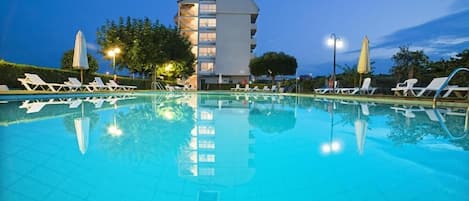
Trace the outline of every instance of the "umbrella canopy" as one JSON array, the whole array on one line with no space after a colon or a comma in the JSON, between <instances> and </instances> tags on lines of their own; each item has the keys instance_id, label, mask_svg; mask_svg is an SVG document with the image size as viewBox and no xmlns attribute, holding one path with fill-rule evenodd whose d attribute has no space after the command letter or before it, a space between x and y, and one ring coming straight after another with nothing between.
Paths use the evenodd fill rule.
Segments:
<instances>
[{"instance_id":1,"label":"umbrella canopy","mask_svg":"<svg viewBox=\"0 0 469 201\"><path fill-rule=\"evenodd\" d=\"M366 136L367 125L367 121L359 119L358 118L355 122L355 133L356 137L357 147L359 154L362 154L363 152Z\"/></svg>"},{"instance_id":2,"label":"umbrella canopy","mask_svg":"<svg viewBox=\"0 0 469 201\"><path fill-rule=\"evenodd\" d=\"M364 39L363 40L360 55L358 63L357 70L359 74L365 74L370 72L371 71L369 53L369 41L366 35Z\"/></svg>"},{"instance_id":3,"label":"umbrella canopy","mask_svg":"<svg viewBox=\"0 0 469 201\"><path fill-rule=\"evenodd\" d=\"M87 117L80 117L82 118L78 118L74 119L75 128L79 149L82 154L85 154L87 150L88 146L88 142L90 123L90 119Z\"/></svg>"},{"instance_id":4,"label":"umbrella canopy","mask_svg":"<svg viewBox=\"0 0 469 201\"><path fill-rule=\"evenodd\" d=\"M82 69L89 69L87 54L86 43L85 37L81 31L78 31L78 32L76 35L74 51L73 62L73 68Z\"/></svg>"}]
</instances>

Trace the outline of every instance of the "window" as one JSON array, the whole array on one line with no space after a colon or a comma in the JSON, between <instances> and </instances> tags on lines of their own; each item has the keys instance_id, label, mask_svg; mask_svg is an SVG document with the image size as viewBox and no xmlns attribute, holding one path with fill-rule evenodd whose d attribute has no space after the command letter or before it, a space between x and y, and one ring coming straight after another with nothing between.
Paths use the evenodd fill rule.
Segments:
<instances>
[{"instance_id":1,"label":"window","mask_svg":"<svg viewBox=\"0 0 469 201\"><path fill-rule=\"evenodd\" d=\"M201 120L213 120L213 113L210 111L202 111L201 114ZM213 63L211 63L212 67L213 70ZM204 63L207 64L209 63Z\"/></svg>"},{"instance_id":2,"label":"window","mask_svg":"<svg viewBox=\"0 0 469 201\"><path fill-rule=\"evenodd\" d=\"M216 19L212 18L204 18L200 19L200 27L211 28L217 27L216 26Z\"/></svg>"},{"instance_id":3,"label":"window","mask_svg":"<svg viewBox=\"0 0 469 201\"><path fill-rule=\"evenodd\" d=\"M215 42L216 40L216 33L200 33L200 41L203 42Z\"/></svg>"},{"instance_id":4,"label":"window","mask_svg":"<svg viewBox=\"0 0 469 201\"><path fill-rule=\"evenodd\" d=\"M199 134L204 135L215 135L215 129L213 127L209 126L199 126Z\"/></svg>"},{"instance_id":5,"label":"window","mask_svg":"<svg viewBox=\"0 0 469 201\"><path fill-rule=\"evenodd\" d=\"M200 48L199 51L199 56L201 56L212 57L216 55L216 48L214 47L202 47L204 48Z\"/></svg>"},{"instance_id":6,"label":"window","mask_svg":"<svg viewBox=\"0 0 469 201\"><path fill-rule=\"evenodd\" d=\"M216 11L216 4L200 4L200 12L203 13L215 13Z\"/></svg>"},{"instance_id":7,"label":"window","mask_svg":"<svg viewBox=\"0 0 469 201\"><path fill-rule=\"evenodd\" d=\"M211 140L200 140L198 143L199 148L204 149L215 149L215 143Z\"/></svg>"},{"instance_id":8,"label":"window","mask_svg":"<svg viewBox=\"0 0 469 201\"><path fill-rule=\"evenodd\" d=\"M213 72L214 67L214 63L212 62L201 62L201 71L206 72Z\"/></svg>"},{"instance_id":9,"label":"window","mask_svg":"<svg viewBox=\"0 0 469 201\"><path fill-rule=\"evenodd\" d=\"M200 154L199 157L199 161L202 162L215 162L215 155L213 154Z\"/></svg>"}]
</instances>

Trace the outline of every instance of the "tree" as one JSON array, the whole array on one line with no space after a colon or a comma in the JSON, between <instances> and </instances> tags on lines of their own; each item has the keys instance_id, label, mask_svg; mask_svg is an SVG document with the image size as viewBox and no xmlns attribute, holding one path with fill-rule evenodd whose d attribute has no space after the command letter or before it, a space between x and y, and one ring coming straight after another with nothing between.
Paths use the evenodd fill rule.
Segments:
<instances>
[{"instance_id":1,"label":"tree","mask_svg":"<svg viewBox=\"0 0 469 201\"><path fill-rule=\"evenodd\" d=\"M275 76L280 75L296 75L297 63L296 58L293 57L282 52L276 53L278 52L268 52L259 57L253 58L250 62L249 66L251 74L255 76L266 75L272 77L272 83L276 82L275 81Z\"/></svg>"},{"instance_id":2,"label":"tree","mask_svg":"<svg viewBox=\"0 0 469 201\"><path fill-rule=\"evenodd\" d=\"M130 72L143 73L151 73L156 75L158 71L165 67L168 62L176 63L182 70L176 71L174 77L185 77L189 76L194 72L193 65L195 61L195 57L191 51L191 43L175 29L161 25L158 21L152 22L149 18L139 19L126 18L120 17L118 21L107 20L105 24L98 29L97 34L97 43L101 46L100 53L106 56L106 51L111 48L118 47L122 50L115 62L118 69L128 68Z\"/></svg>"},{"instance_id":3,"label":"tree","mask_svg":"<svg viewBox=\"0 0 469 201\"><path fill-rule=\"evenodd\" d=\"M393 55L392 59L395 65L392 67L391 72L396 77L398 81L407 74L408 79L414 78L414 75L419 75L425 69L429 62L429 57L424 54L423 50L410 51L408 46L401 46L399 52Z\"/></svg>"},{"instance_id":4,"label":"tree","mask_svg":"<svg viewBox=\"0 0 469 201\"><path fill-rule=\"evenodd\" d=\"M61 60L61 68L63 69L74 70L78 70L75 68L73 68L73 61L74 49L73 49L66 51L63 55L63 56ZM88 70L84 70L85 73L92 73L96 72L99 68L99 65L97 59L90 54L87 54L88 59L89 69Z\"/></svg>"}]
</instances>

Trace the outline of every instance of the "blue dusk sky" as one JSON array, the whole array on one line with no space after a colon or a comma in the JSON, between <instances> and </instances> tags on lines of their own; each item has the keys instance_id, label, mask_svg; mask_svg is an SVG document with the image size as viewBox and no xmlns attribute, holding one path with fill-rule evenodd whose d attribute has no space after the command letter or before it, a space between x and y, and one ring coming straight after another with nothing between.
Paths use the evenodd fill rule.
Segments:
<instances>
[{"instance_id":1,"label":"blue dusk sky","mask_svg":"<svg viewBox=\"0 0 469 201\"><path fill-rule=\"evenodd\" d=\"M359 51L363 37L367 35L370 41L370 52L371 60L376 62L374 70L378 73L387 73L392 64L391 56L398 51L399 46L406 45L413 50L423 50L433 60L448 58L469 47L469 0L359 0L355 1L339 0L318 1L314 0L297 0L293 1L275 0L255 0L260 9L258 24L256 56L268 51L282 51L297 58L299 65L299 74L327 75L331 73L333 50L324 43L331 33L338 35L345 43L345 47L337 52L337 64L342 65L347 64L352 66L357 63ZM133 1L121 0L83 0L79 1L61 0L40 1L36 0L1 0L0 5L0 58L9 61L42 66L59 67L63 52L73 48L76 31L83 30L88 43L88 51L101 59L101 72L110 71L110 63L102 60L102 55L97 54L96 31L107 19L116 19L120 16L130 16L136 18L148 17L154 20L158 19L162 24L174 26L173 19L177 10L176 0L137 0Z\"/></svg>"}]
</instances>

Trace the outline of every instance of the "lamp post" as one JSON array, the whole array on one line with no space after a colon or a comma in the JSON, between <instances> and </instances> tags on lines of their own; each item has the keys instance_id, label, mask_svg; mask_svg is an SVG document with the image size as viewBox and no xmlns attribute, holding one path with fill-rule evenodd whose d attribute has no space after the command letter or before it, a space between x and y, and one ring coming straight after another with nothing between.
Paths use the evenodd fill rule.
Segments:
<instances>
[{"instance_id":1,"label":"lamp post","mask_svg":"<svg viewBox=\"0 0 469 201\"><path fill-rule=\"evenodd\" d=\"M334 33L332 33L329 38L327 42L328 46L332 46L333 48L333 72L332 77L333 81L332 86L333 92L335 92L336 72L336 52L337 48L341 48L343 44L341 39Z\"/></svg>"},{"instance_id":2,"label":"lamp post","mask_svg":"<svg viewBox=\"0 0 469 201\"><path fill-rule=\"evenodd\" d=\"M108 51L107 54L110 57L112 57L113 74L113 78L115 82L117 79L116 71L115 67L116 61L115 63L116 57L116 55L120 53L121 52L120 48L116 48L118 47L114 48Z\"/></svg>"}]
</instances>

